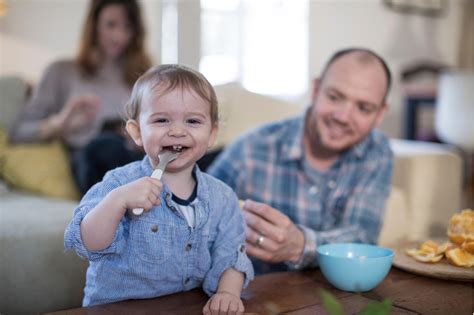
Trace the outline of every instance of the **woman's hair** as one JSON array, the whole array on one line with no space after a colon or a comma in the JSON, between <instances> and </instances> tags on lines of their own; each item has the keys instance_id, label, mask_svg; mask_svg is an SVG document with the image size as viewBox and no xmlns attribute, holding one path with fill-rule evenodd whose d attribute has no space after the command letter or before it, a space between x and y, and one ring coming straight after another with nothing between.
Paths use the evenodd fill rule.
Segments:
<instances>
[{"instance_id":1,"label":"woman's hair","mask_svg":"<svg viewBox=\"0 0 474 315\"><path fill-rule=\"evenodd\" d=\"M163 94L178 88L183 90L186 89L193 91L210 105L210 113L212 125L217 126L218 122L218 102L214 89L207 79L199 72L187 66L174 64L164 64L150 69L137 80L133 87L130 99L125 106L125 113L126 119L132 119L137 120L139 115L142 101L145 96L150 94L153 90L159 87Z\"/></svg>"},{"instance_id":2,"label":"woman's hair","mask_svg":"<svg viewBox=\"0 0 474 315\"><path fill-rule=\"evenodd\" d=\"M151 65L151 61L146 52L144 46L145 30L143 24L139 5L136 0L91 0L89 9L83 29L77 61L83 74L87 76L93 76L102 62L102 58L98 44L98 21L101 11L107 6L113 4L123 5L127 12L127 15L132 28L133 35L128 46L127 46L123 55L124 79L131 87L138 77L148 69Z\"/></svg>"}]
</instances>

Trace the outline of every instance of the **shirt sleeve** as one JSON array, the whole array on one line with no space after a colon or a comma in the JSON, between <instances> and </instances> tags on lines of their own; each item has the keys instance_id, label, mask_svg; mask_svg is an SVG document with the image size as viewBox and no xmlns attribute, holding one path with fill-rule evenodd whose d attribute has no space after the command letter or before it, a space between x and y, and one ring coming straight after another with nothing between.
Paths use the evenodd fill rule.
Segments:
<instances>
[{"instance_id":1,"label":"shirt sleeve","mask_svg":"<svg viewBox=\"0 0 474 315\"><path fill-rule=\"evenodd\" d=\"M220 221L218 225L218 233L211 251L212 267L206 275L204 280L203 287L204 291L209 295L214 294L217 290L220 277L225 270L232 268L244 274L244 283L243 287L245 288L254 276L253 266L245 251L245 225L243 215L236 196L233 192L229 191L221 196L227 200L224 204L227 205L220 215Z\"/></svg>"},{"instance_id":2,"label":"shirt sleeve","mask_svg":"<svg viewBox=\"0 0 474 315\"><path fill-rule=\"evenodd\" d=\"M120 186L118 181L112 179L112 177L106 175L103 181L93 186L84 197L81 201L79 205L74 211L72 219L65 231L64 238L64 245L67 250L75 250L80 257L87 259L91 261L99 259L105 255L113 254L117 254L121 252L125 249L125 240L123 236L124 228L126 224L126 216L124 216L119 224L112 242L107 248L96 251L89 251L85 246L82 239L80 225L85 216L110 192L115 188Z\"/></svg>"},{"instance_id":3,"label":"shirt sleeve","mask_svg":"<svg viewBox=\"0 0 474 315\"><path fill-rule=\"evenodd\" d=\"M46 70L36 89L35 89L31 98L25 105L21 114L11 130L10 138L12 142L16 143L21 142L33 142L39 140L39 132L42 121L43 120L53 114L59 112L64 105L64 99L66 79L65 62L57 62L50 65Z\"/></svg>"},{"instance_id":4,"label":"shirt sleeve","mask_svg":"<svg viewBox=\"0 0 474 315\"><path fill-rule=\"evenodd\" d=\"M389 194L393 167L393 154L389 149L379 156L371 159L370 163L366 163L362 175L357 182L351 195L348 199L343 210L344 214L342 222L335 228L323 231L317 231L306 226L300 225L299 228L304 232L305 243L303 252L298 262L294 263L286 262L290 269L300 269L317 266L316 247L321 244L339 242L376 243L381 229L386 200Z\"/></svg>"}]
</instances>

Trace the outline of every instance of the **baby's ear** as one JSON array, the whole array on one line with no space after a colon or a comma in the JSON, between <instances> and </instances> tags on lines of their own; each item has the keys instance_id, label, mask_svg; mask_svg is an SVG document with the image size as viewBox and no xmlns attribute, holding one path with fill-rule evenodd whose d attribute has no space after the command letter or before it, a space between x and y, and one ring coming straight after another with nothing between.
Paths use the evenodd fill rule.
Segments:
<instances>
[{"instance_id":1,"label":"baby's ear","mask_svg":"<svg viewBox=\"0 0 474 315\"><path fill-rule=\"evenodd\" d=\"M208 140L208 148L210 148L214 145L217 138L218 129L218 125L217 124L213 126Z\"/></svg>"},{"instance_id":2,"label":"baby's ear","mask_svg":"<svg viewBox=\"0 0 474 315\"><path fill-rule=\"evenodd\" d=\"M143 146L143 143L141 137L141 133L139 124L136 120L130 119L126 122L126 129L128 133L131 137L137 146Z\"/></svg>"}]
</instances>

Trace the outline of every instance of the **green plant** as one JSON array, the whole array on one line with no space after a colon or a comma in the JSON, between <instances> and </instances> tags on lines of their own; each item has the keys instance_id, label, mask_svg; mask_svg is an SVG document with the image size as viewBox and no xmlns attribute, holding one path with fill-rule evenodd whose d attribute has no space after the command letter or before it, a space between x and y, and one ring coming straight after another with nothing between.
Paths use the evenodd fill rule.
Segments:
<instances>
[{"instance_id":1,"label":"green plant","mask_svg":"<svg viewBox=\"0 0 474 315\"><path fill-rule=\"evenodd\" d=\"M393 302L389 299L385 299L380 302L373 302L369 303L366 307L361 310L360 315L384 315L389 314ZM331 315L344 315L342 306L338 300L330 293L324 290L320 290L320 295L323 301L323 305L327 312Z\"/></svg>"}]
</instances>

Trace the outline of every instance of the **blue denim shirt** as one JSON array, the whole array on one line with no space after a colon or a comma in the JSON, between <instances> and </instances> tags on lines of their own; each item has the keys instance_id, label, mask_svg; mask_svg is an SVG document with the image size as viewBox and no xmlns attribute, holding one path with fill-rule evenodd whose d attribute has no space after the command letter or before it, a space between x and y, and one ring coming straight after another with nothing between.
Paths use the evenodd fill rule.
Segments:
<instances>
[{"instance_id":1,"label":"blue denim shirt","mask_svg":"<svg viewBox=\"0 0 474 315\"><path fill-rule=\"evenodd\" d=\"M244 220L235 193L224 183L200 171L196 165L194 170L198 184L195 210L196 228L189 227L184 217L180 215L175 204L172 200L170 190L165 184L161 197L161 204L137 217L127 214L121 220L112 243L105 249L98 251L90 251L85 248L81 236L80 225L85 215L99 203L113 189L152 173L152 168L146 155L143 160L135 162L108 172L102 181L91 188L74 211L74 216L66 230L64 238L66 249L75 249L78 255L89 260L83 306L108 303L121 300L150 298L187 290L202 286L208 296L216 292L220 275L227 269L232 267L245 274L244 288L253 277L253 267L245 252L245 241Z\"/></svg>"}]
</instances>

